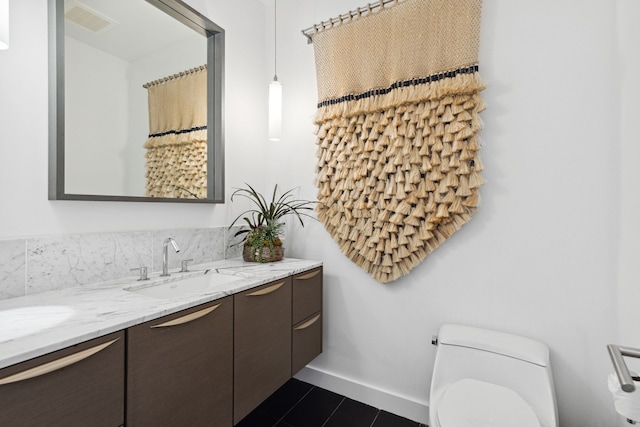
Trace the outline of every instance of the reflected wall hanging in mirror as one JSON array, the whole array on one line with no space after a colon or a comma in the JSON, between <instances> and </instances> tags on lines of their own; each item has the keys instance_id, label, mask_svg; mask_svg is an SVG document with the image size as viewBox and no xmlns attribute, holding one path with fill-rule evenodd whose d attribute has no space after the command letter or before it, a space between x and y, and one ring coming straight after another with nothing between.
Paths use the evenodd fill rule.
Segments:
<instances>
[{"instance_id":1,"label":"reflected wall hanging in mirror","mask_svg":"<svg viewBox=\"0 0 640 427\"><path fill-rule=\"evenodd\" d=\"M50 136L49 159L49 200L85 200L224 203L223 75L224 65L224 30L180 0L49 0L50 30ZM206 71L198 76L197 87L190 87L199 104L194 118L191 102L171 101L173 111L190 118L170 123L162 123L157 127L157 102L150 103L144 83L161 81L168 76L180 75L193 68ZM192 141L182 145L179 156L161 166L157 150L152 154L153 172L148 173L148 140L164 140L156 148L170 140ZM162 138L158 135L166 131L174 135Z\"/></svg>"},{"instance_id":2,"label":"reflected wall hanging in mirror","mask_svg":"<svg viewBox=\"0 0 640 427\"><path fill-rule=\"evenodd\" d=\"M484 88L478 74L478 64L481 0L382 0L374 6L368 5L302 32L314 43L319 101L316 122L318 126L318 162L317 167L318 217L345 255L381 283L391 282L408 273L448 238L469 221L477 209L482 166L478 154L478 132L482 126L478 113L485 108L479 94Z\"/></svg>"},{"instance_id":3,"label":"reflected wall hanging in mirror","mask_svg":"<svg viewBox=\"0 0 640 427\"><path fill-rule=\"evenodd\" d=\"M149 138L144 145L146 149L146 195L151 197L196 198L207 198L207 161L206 84L207 70L205 65L142 85L148 90L149 122Z\"/></svg>"}]
</instances>

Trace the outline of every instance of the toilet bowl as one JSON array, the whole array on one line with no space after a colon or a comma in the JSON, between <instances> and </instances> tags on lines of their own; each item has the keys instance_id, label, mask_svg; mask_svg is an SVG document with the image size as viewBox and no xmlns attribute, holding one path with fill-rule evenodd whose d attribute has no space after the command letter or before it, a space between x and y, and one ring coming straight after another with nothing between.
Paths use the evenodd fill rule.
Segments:
<instances>
[{"instance_id":1,"label":"toilet bowl","mask_svg":"<svg viewBox=\"0 0 640 427\"><path fill-rule=\"evenodd\" d=\"M557 409L547 346L539 342L514 335L467 326L446 324L442 326L438 334L436 358L431 386L429 418L431 427L557 427Z\"/></svg>"},{"instance_id":2,"label":"toilet bowl","mask_svg":"<svg viewBox=\"0 0 640 427\"><path fill-rule=\"evenodd\" d=\"M436 411L439 426L472 427L484 426L499 427L540 427L539 421L530 405L516 393L507 388L489 383L472 379L463 379L453 384L446 389Z\"/></svg>"}]
</instances>

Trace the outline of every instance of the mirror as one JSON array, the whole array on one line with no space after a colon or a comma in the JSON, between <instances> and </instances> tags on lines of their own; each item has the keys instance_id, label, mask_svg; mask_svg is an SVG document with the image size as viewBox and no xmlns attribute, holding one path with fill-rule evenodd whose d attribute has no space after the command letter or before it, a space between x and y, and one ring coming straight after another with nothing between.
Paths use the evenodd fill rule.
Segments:
<instances>
[{"instance_id":1,"label":"mirror","mask_svg":"<svg viewBox=\"0 0 640 427\"><path fill-rule=\"evenodd\" d=\"M223 110L224 30L180 0L49 0L50 52L50 82L49 200L84 200L224 203L224 153ZM158 103L157 87L182 84L197 75L198 83L188 83L191 95L177 99L165 97ZM157 143L158 138L171 139L171 144L181 144L180 153L163 148L168 142ZM195 118L184 119L184 112L191 109L198 111ZM175 126L173 116L180 122L188 121L186 126ZM187 93L183 85L171 93ZM199 107L191 107L194 98L200 100ZM162 192L152 190L162 186Z\"/></svg>"}]
</instances>

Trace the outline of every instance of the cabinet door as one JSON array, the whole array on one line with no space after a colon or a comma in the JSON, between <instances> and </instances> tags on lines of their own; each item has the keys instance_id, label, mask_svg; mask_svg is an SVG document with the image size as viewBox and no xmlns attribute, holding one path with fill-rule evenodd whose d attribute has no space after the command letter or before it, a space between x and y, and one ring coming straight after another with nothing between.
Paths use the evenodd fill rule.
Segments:
<instances>
[{"instance_id":1,"label":"cabinet door","mask_svg":"<svg viewBox=\"0 0 640 427\"><path fill-rule=\"evenodd\" d=\"M19 427L23 426L36 427L102 426L115 427L124 425L124 358L125 338L123 332L118 332L46 355L0 370L0 426Z\"/></svg>"},{"instance_id":2,"label":"cabinet door","mask_svg":"<svg viewBox=\"0 0 640 427\"><path fill-rule=\"evenodd\" d=\"M234 338L234 425L237 423L282 385L290 379L291 369L291 277L271 283L234 295L234 302Z\"/></svg>"},{"instance_id":3,"label":"cabinet door","mask_svg":"<svg viewBox=\"0 0 640 427\"><path fill-rule=\"evenodd\" d=\"M127 426L132 427L164 426L168 427L231 426L232 390L232 333L233 304L231 296L149 322L128 329Z\"/></svg>"}]
</instances>

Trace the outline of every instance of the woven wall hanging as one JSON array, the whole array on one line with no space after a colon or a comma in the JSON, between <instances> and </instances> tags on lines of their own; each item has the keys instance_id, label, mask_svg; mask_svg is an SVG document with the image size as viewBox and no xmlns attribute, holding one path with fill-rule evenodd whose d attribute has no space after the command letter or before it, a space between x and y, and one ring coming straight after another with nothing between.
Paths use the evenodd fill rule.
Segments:
<instances>
[{"instance_id":1,"label":"woven wall hanging","mask_svg":"<svg viewBox=\"0 0 640 427\"><path fill-rule=\"evenodd\" d=\"M150 197L183 198L207 198L207 73L206 66L202 66L143 85L148 91L149 125L149 138L144 145L146 149L146 195Z\"/></svg>"},{"instance_id":2,"label":"woven wall hanging","mask_svg":"<svg viewBox=\"0 0 640 427\"><path fill-rule=\"evenodd\" d=\"M478 113L484 109L479 93L485 88L478 74L478 60L481 0L407 0L393 2L389 7L381 2L378 10L372 11L370 7L349 13L348 19L340 18L314 27L311 36L315 51L319 104L316 118L318 151L317 156L318 217L344 254L381 283L391 282L406 274L471 219L478 206L478 189L482 183L478 136L482 124Z\"/></svg>"}]
</instances>

